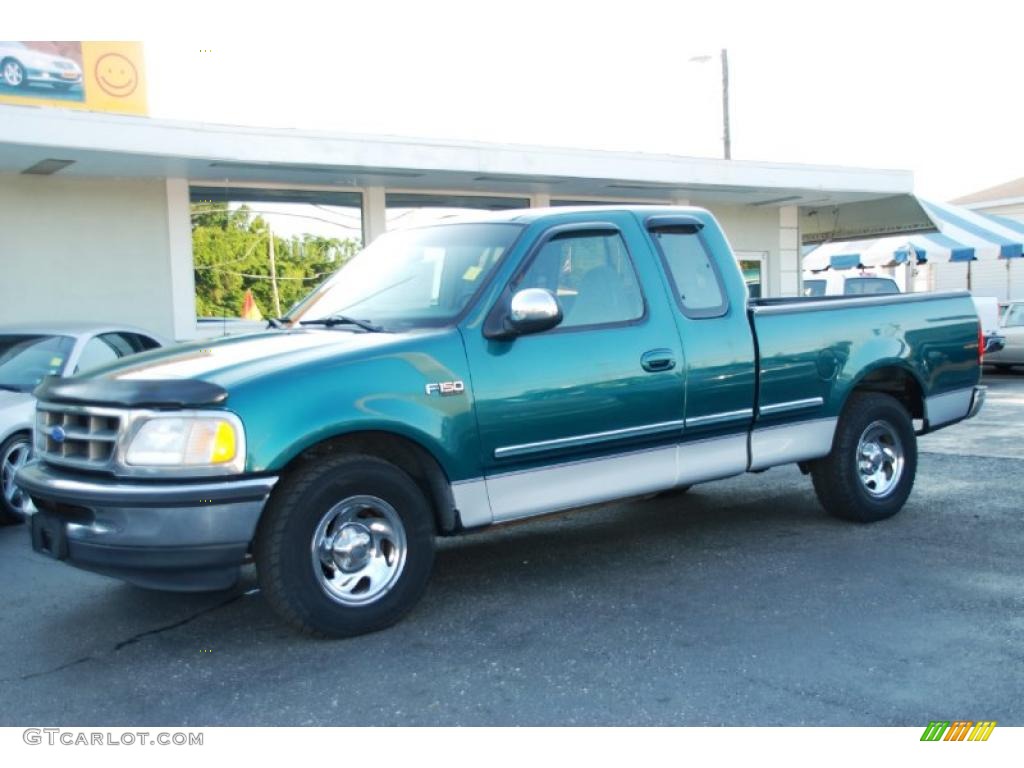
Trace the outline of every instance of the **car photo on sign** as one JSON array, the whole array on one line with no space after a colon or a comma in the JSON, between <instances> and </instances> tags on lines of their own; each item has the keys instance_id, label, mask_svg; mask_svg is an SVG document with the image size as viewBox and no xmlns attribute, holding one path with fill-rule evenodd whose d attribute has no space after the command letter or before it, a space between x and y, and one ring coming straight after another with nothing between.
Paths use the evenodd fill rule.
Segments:
<instances>
[{"instance_id":1,"label":"car photo on sign","mask_svg":"<svg viewBox=\"0 0 1024 768\"><path fill-rule=\"evenodd\" d=\"M75 101L84 101L81 42L46 42L0 41L0 93L29 97Z\"/></svg>"}]
</instances>

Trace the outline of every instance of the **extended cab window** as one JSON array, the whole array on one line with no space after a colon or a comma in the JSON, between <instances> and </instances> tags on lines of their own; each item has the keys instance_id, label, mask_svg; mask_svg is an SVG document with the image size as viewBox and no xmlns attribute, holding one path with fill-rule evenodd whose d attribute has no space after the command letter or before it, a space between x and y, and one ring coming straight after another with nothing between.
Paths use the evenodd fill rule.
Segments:
<instances>
[{"instance_id":1,"label":"extended cab window","mask_svg":"<svg viewBox=\"0 0 1024 768\"><path fill-rule=\"evenodd\" d=\"M543 288L555 294L562 309L564 318L559 328L628 322L643 317L644 303L636 274L621 234L614 232L568 232L553 237L543 244L524 274L517 282L516 289Z\"/></svg>"},{"instance_id":2,"label":"extended cab window","mask_svg":"<svg viewBox=\"0 0 1024 768\"><path fill-rule=\"evenodd\" d=\"M698 233L687 227L669 227L651 231L651 235L661 252L670 273L677 297L686 315L693 317L714 317L723 315L728 307L719 274L712 258Z\"/></svg>"}]
</instances>

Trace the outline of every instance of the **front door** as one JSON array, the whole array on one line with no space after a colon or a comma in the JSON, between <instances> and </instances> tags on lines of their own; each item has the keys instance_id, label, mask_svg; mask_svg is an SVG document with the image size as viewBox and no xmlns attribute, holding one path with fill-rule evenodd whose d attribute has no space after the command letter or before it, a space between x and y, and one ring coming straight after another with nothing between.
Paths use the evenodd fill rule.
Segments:
<instances>
[{"instance_id":1,"label":"front door","mask_svg":"<svg viewBox=\"0 0 1024 768\"><path fill-rule=\"evenodd\" d=\"M624 214L609 214L598 223L547 230L512 279L511 289L545 288L557 296L565 318L557 328L507 341L488 340L477 330L465 333L489 499L496 522L673 486L676 476L675 446L683 430L685 369L680 343L649 243L634 219Z\"/></svg>"}]
</instances>

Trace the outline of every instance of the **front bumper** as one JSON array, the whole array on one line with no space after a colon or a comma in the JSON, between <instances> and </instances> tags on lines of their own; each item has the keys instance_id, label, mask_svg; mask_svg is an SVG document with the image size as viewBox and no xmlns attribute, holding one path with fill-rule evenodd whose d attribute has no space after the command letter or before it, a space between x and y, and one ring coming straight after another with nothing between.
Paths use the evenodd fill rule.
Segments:
<instances>
[{"instance_id":1,"label":"front bumper","mask_svg":"<svg viewBox=\"0 0 1024 768\"><path fill-rule=\"evenodd\" d=\"M81 568L113 576L144 587L181 591L198 591L228 588L237 580L239 568L246 556L264 505L278 478L271 476L196 481L140 481L66 472L36 461L21 468L15 480L29 494L37 510L31 521L33 549Z\"/></svg>"}]
</instances>

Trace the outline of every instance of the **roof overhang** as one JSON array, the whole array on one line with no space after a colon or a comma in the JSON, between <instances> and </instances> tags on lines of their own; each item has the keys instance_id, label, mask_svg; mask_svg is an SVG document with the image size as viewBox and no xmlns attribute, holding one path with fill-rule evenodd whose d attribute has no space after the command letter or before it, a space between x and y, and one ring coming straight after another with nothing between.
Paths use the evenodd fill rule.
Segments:
<instances>
[{"instance_id":1,"label":"roof overhang","mask_svg":"<svg viewBox=\"0 0 1024 768\"><path fill-rule=\"evenodd\" d=\"M608 198L624 201L687 201L697 204L731 204L769 207L809 206L816 210L852 203L883 200L912 192L913 176L907 171L710 159L651 154L379 136L363 136L284 129L229 126L39 108L0 106L0 172L20 173L45 160L73 161L55 172L63 177L186 178L193 181L247 184L308 185L349 188L377 186L403 190L450 190L509 195L547 194L557 198Z\"/></svg>"},{"instance_id":2,"label":"roof overhang","mask_svg":"<svg viewBox=\"0 0 1024 768\"><path fill-rule=\"evenodd\" d=\"M817 245L825 242L868 239L891 235L936 231L937 227L924 208L913 194L903 194L877 199L834 205L802 207L800 213L800 231L803 245Z\"/></svg>"}]
</instances>

